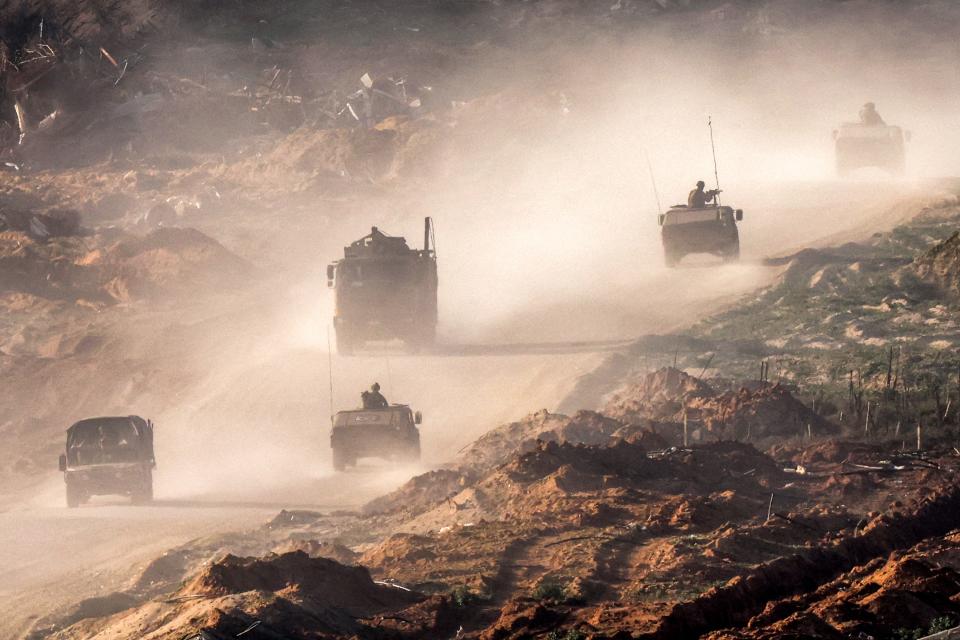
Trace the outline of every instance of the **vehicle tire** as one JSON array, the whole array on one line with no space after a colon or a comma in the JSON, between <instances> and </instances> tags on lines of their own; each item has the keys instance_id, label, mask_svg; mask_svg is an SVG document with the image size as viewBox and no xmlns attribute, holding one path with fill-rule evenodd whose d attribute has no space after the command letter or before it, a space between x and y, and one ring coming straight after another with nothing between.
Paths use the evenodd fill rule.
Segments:
<instances>
[{"instance_id":1,"label":"vehicle tire","mask_svg":"<svg viewBox=\"0 0 960 640\"><path fill-rule=\"evenodd\" d=\"M148 476L142 485L135 489L131 495L131 500L132 504L147 504L153 501L153 491L152 476Z\"/></svg>"},{"instance_id":2,"label":"vehicle tire","mask_svg":"<svg viewBox=\"0 0 960 640\"><path fill-rule=\"evenodd\" d=\"M355 339L351 332L345 327L342 326L336 329L336 343L337 353L342 356L352 356L355 348Z\"/></svg>"},{"instance_id":3,"label":"vehicle tire","mask_svg":"<svg viewBox=\"0 0 960 640\"><path fill-rule=\"evenodd\" d=\"M332 451L333 457L333 467L335 471L340 472L344 471L349 461L349 455L344 451L334 447Z\"/></svg>"},{"instance_id":4,"label":"vehicle tire","mask_svg":"<svg viewBox=\"0 0 960 640\"><path fill-rule=\"evenodd\" d=\"M740 247L739 240L736 240L726 252L723 257L723 261L727 263L737 262L740 258Z\"/></svg>"},{"instance_id":5,"label":"vehicle tire","mask_svg":"<svg viewBox=\"0 0 960 640\"><path fill-rule=\"evenodd\" d=\"M428 349L434 345L436 337L436 328L433 324L422 328L415 328L410 337L405 340L405 344L408 351L412 353L418 353L424 349Z\"/></svg>"},{"instance_id":6,"label":"vehicle tire","mask_svg":"<svg viewBox=\"0 0 960 640\"><path fill-rule=\"evenodd\" d=\"M421 458L421 454L420 443L416 442L409 447L407 454L407 461L413 463L418 463Z\"/></svg>"},{"instance_id":7,"label":"vehicle tire","mask_svg":"<svg viewBox=\"0 0 960 640\"><path fill-rule=\"evenodd\" d=\"M66 503L68 508L78 508L82 501L83 497L81 489L73 483L67 481L66 486Z\"/></svg>"},{"instance_id":8,"label":"vehicle tire","mask_svg":"<svg viewBox=\"0 0 960 640\"><path fill-rule=\"evenodd\" d=\"M673 268L677 266L682 256L679 256L675 253L666 249L664 253L664 258L665 266L669 268Z\"/></svg>"}]
</instances>

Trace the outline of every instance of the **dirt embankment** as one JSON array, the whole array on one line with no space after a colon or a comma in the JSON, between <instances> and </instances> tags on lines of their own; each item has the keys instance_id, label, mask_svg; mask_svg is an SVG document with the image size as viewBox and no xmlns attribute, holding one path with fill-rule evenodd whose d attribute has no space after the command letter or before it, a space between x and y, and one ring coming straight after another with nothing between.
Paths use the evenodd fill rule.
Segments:
<instances>
[{"instance_id":1,"label":"dirt embankment","mask_svg":"<svg viewBox=\"0 0 960 640\"><path fill-rule=\"evenodd\" d=\"M923 255L917 258L913 266L920 278L933 283L955 296L960 294L960 231L955 231L952 235L932 248Z\"/></svg>"},{"instance_id":2,"label":"dirt embankment","mask_svg":"<svg viewBox=\"0 0 960 640\"><path fill-rule=\"evenodd\" d=\"M480 465L429 472L368 506L361 515L285 512L248 540L286 553L259 559L227 557L199 570L177 561L157 585L186 581L160 603L139 601L111 618L85 620L53 637L78 638L95 632L124 634L136 622L149 637L206 630L213 637L242 630L259 620L259 633L298 638L312 635L412 638L456 632L467 638L524 638L574 630L590 638L660 637L758 637L768 623L790 632L820 629L830 638L851 628L871 632L881 629L880 620L899 619L904 627L926 628L957 610L951 600L933 595L937 584L960 570L960 556L938 551L935 558L951 568L934 568L916 549L949 547L945 534L959 526L953 452L893 456L881 446L834 440L807 442L794 436L769 437L780 442L773 456L743 442L720 441L683 448L646 448L650 425L636 428L600 413L584 412L572 418L542 412L497 430L474 444ZM718 403L766 424L759 431L774 434L780 415L667 368L637 382L611 404L644 416L670 417L683 402ZM808 409L773 384L755 390L777 406ZM900 564L890 553L906 554L920 564ZM907 570L919 592L906 595ZM341 594L324 591L333 582L345 584ZM364 568L348 568L326 558L332 557ZM831 586L856 582L858 591Z\"/></svg>"}]
</instances>

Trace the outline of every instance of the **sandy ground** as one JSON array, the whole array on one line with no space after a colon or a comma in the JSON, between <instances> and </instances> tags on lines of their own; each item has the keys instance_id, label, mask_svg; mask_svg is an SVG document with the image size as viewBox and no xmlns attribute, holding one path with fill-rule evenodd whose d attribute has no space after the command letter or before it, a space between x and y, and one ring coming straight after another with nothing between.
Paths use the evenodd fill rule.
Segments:
<instances>
[{"instance_id":1,"label":"sandy ground","mask_svg":"<svg viewBox=\"0 0 960 640\"><path fill-rule=\"evenodd\" d=\"M292 306L280 309L283 327L247 322L242 313L226 312L234 326L260 335L250 349L225 331L223 341L210 343L208 357L217 358L234 348L245 349L244 357L228 362L172 410L157 416L156 506L131 508L100 500L77 510L62 509L62 480L53 472L38 490L0 514L0 637L21 637L36 616L61 610L82 598L115 590L141 565L164 549L199 536L256 526L284 507L350 508L395 487L423 469L444 460L494 425L542 408L555 409L581 375L590 372L619 341L688 324L775 278L779 270L761 266L760 258L839 236L868 235L910 209L893 207L896 200L917 195L912 186L856 184L765 187L734 204L747 212L741 230L744 259L740 265L720 267L713 259L691 260L675 271L660 266L655 224L637 241L637 269L620 254L622 276L605 286L577 292L555 287L503 319L487 341L462 329L472 318L441 313L441 344L435 353L409 357L388 349L351 358L327 357L324 315L328 303L318 287L291 287L279 295ZM328 408L350 406L372 378L379 380L390 400L408 402L426 416L422 430L424 461L420 467L388 469L371 461L346 474L335 475L329 467ZM238 435L229 444L208 435L220 424ZM333 403L329 394L328 366L334 373Z\"/></svg>"}]
</instances>

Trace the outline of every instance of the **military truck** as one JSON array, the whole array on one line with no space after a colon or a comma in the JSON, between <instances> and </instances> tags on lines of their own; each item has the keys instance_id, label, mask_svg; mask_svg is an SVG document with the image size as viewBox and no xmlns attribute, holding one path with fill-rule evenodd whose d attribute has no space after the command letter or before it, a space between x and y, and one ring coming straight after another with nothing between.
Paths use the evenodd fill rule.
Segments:
<instances>
[{"instance_id":1,"label":"military truck","mask_svg":"<svg viewBox=\"0 0 960 640\"><path fill-rule=\"evenodd\" d=\"M101 417L82 420L74 424L67 430L66 451L59 458L59 469L64 473L67 506L74 509L94 495L121 495L130 496L134 504L147 503L153 499L152 471L156 468L153 445L153 423L138 416Z\"/></svg>"},{"instance_id":2,"label":"military truck","mask_svg":"<svg viewBox=\"0 0 960 640\"><path fill-rule=\"evenodd\" d=\"M421 424L422 417L419 411L414 413L407 405L395 404L382 409L361 409L341 411L334 416L330 439L333 456L333 466L336 471L342 471L348 466L355 466L358 458L375 457L401 462L415 462L420 460L420 436L417 425Z\"/></svg>"},{"instance_id":3,"label":"military truck","mask_svg":"<svg viewBox=\"0 0 960 640\"><path fill-rule=\"evenodd\" d=\"M845 177L855 170L870 167L882 169L895 176L903 175L905 167L905 142L909 141L910 136L909 132L903 132L900 127L889 125L871 125L850 122L841 124L839 128L834 131L836 168L838 176Z\"/></svg>"},{"instance_id":4,"label":"military truck","mask_svg":"<svg viewBox=\"0 0 960 640\"><path fill-rule=\"evenodd\" d=\"M432 220L428 216L424 222L424 249L410 249L404 237L390 237L373 226L371 233L344 248L344 258L327 266L328 286L334 290L335 306L333 319L338 353L349 356L355 349L375 340L403 340L409 350L417 351L434 343L437 320L437 265Z\"/></svg>"},{"instance_id":5,"label":"military truck","mask_svg":"<svg viewBox=\"0 0 960 640\"><path fill-rule=\"evenodd\" d=\"M740 255L740 246L737 222L743 220L743 211L726 206L712 205L701 208L690 208L685 205L674 205L665 213L659 215L659 223L666 267L675 267L687 254L706 253L721 256L726 263L738 260Z\"/></svg>"}]
</instances>

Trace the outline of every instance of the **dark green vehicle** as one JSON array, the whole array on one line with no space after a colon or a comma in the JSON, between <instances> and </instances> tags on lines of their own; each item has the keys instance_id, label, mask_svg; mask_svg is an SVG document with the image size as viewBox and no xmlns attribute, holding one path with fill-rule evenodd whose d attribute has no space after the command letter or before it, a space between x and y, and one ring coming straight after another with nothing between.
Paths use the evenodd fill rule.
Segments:
<instances>
[{"instance_id":1,"label":"dark green vehicle","mask_svg":"<svg viewBox=\"0 0 960 640\"><path fill-rule=\"evenodd\" d=\"M348 466L355 466L358 458L373 457L400 462L417 462L420 458L420 436L418 426L422 420L420 412L413 412L408 405L392 405L381 409L361 409L341 411L334 416L330 440L333 454L333 466L336 471L342 471Z\"/></svg>"},{"instance_id":2,"label":"dark green vehicle","mask_svg":"<svg viewBox=\"0 0 960 640\"><path fill-rule=\"evenodd\" d=\"M424 249L410 248L404 238L390 236L373 227L370 234L344 248L344 257L327 267L328 286L334 290L334 324L338 354L349 355L369 341L402 340L411 352L434 344L438 314L437 297L438 286L436 253L434 249L432 220L426 217L424 228Z\"/></svg>"},{"instance_id":3,"label":"dark green vehicle","mask_svg":"<svg viewBox=\"0 0 960 640\"><path fill-rule=\"evenodd\" d=\"M740 246L737 222L743 220L743 211L726 206L713 205L701 208L690 208L684 205L676 205L659 216L659 220L665 263L669 267L675 267L687 254L705 253L720 256L726 263L740 260Z\"/></svg>"},{"instance_id":4,"label":"dark green vehicle","mask_svg":"<svg viewBox=\"0 0 960 640\"><path fill-rule=\"evenodd\" d=\"M92 418L77 422L68 429L65 453L60 455L59 468L64 474L67 507L75 508L95 495L123 495L131 497L133 504L149 503L153 498L152 472L156 468L153 446L153 423L138 416Z\"/></svg>"}]
</instances>

